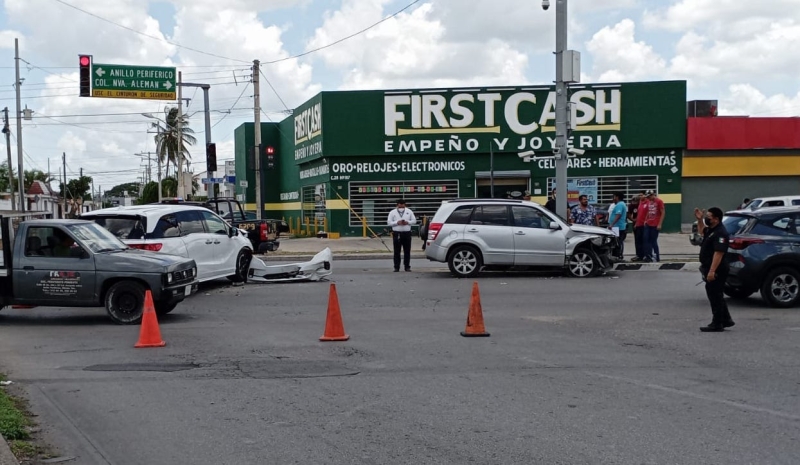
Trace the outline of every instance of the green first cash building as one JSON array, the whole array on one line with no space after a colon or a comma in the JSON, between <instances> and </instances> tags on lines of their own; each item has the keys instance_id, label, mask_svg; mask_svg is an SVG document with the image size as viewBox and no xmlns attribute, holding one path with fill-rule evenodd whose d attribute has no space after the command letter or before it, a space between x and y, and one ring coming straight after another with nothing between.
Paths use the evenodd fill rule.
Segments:
<instances>
[{"instance_id":1,"label":"green first cash building","mask_svg":"<svg viewBox=\"0 0 800 465\"><path fill-rule=\"evenodd\" d=\"M520 196L528 190L536 202L544 203L555 182L555 164L552 153L555 136L555 94L553 86L322 92L293 111L293 115L278 123L262 123L262 167L266 166L266 146L275 149L275 169L261 171L264 217L285 219L293 224L326 224L328 231L347 236L362 235L362 217L376 232L385 228L387 215L401 196L418 217L432 217L442 201L458 198ZM571 146L586 151L569 159L568 201L573 204L581 193L603 209L610 204L613 192L623 191L628 199L641 190L654 189L666 205L665 232L680 231L682 156L686 143L686 81L668 81L570 86L572 125ZM245 123L235 131L236 180L247 180L248 188L239 188L249 210L255 210L255 174L248 156L254 146L253 123ZM528 150L536 153L527 160L517 155Z\"/></svg>"}]
</instances>

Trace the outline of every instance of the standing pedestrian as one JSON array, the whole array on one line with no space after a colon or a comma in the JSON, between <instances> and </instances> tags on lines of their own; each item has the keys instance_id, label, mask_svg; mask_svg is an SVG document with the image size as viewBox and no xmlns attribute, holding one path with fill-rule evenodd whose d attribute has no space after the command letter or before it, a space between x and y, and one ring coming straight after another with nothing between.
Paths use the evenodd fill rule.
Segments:
<instances>
[{"instance_id":1,"label":"standing pedestrian","mask_svg":"<svg viewBox=\"0 0 800 465\"><path fill-rule=\"evenodd\" d=\"M405 272L411 272L410 259L410 254L412 238L411 230L411 226L416 224L416 219L412 211L406 207L404 199L399 199L396 204L398 206L389 213L387 222L392 229L394 256L394 272L399 272L401 261L401 247L403 250L403 261Z\"/></svg>"},{"instance_id":2,"label":"standing pedestrian","mask_svg":"<svg viewBox=\"0 0 800 465\"><path fill-rule=\"evenodd\" d=\"M644 190L642 192L634 196L630 204L628 213L629 219L633 224L633 228L635 249L635 256L631 261L637 262L643 260L644 256L643 234L645 215L644 213L647 208L647 201Z\"/></svg>"},{"instance_id":3,"label":"standing pedestrian","mask_svg":"<svg viewBox=\"0 0 800 465\"><path fill-rule=\"evenodd\" d=\"M592 205L589 205L587 195L579 195L579 204L573 207L569 216L570 224L575 224L595 226L599 226L596 210Z\"/></svg>"},{"instance_id":4,"label":"standing pedestrian","mask_svg":"<svg viewBox=\"0 0 800 465\"><path fill-rule=\"evenodd\" d=\"M617 238L617 247L615 247L613 254L617 259L622 260L624 251L624 241L627 235L626 226L627 228L627 206L624 200L624 193L618 192L613 194L613 204L609 217L609 227Z\"/></svg>"},{"instance_id":5,"label":"standing pedestrian","mask_svg":"<svg viewBox=\"0 0 800 465\"><path fill-rule=\"evenodd\" d=\"M700 327L701 332L722 332L724 329L735 325L725 301L723 291L729 270L725 255L729 246L729 234L722 223L723 213L720 208L712 207L705 214L698 208L694 209L695 216L698 221L698 233L703 236L699 257L700 263L700 271L705 282L705 288L712 311L712 322L707 326Z\"/></svg>"},{"instance_id":6,"label":"standing pedestrian","mask_svg":"<svg viewBox=\"0 0 800 465\"><path fill-rule=\"evenodd\" d=\"M645 211L644 228L643 232L644 262L660 262L660 250L658 244L658 238L665 216L665 207L663 201L657 197L653 190L646 190L647 205Z\"/></svg>"},{"instance_id":7,"label":"standing pedestrian","mask_svg":"<svg viewBox=\"0 0 800 465\"><path fill-rule=\"evenodd\" d=\"M556 213L556 189L551 190L551 196L548 200L545 205L545 208L553 213Z\"/></svg>"},{"instance_id":8,"label":"standing pedestrian","mask_svg":"<svg viewBox=\"0 0 800 465\"><path fill-rule=\"evenodd\" d=\"M738 209L745 209L748 204L750 203L750 199L748 198L744 198L742 202L739 206Z\"/></svg>"}]
</instances>

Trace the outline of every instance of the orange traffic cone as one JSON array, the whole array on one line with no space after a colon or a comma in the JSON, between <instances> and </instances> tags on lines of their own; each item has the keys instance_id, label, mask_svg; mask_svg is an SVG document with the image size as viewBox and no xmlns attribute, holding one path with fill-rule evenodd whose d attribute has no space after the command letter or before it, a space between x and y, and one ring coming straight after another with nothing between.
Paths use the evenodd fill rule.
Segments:
<instances>
[{"instance_id":1,"label":"orange traffic cone","mask_svg":"<svg viewBox=\"0 0 800 465\"><path fill-rule=\"evenodd\" d=\"M330 287L328 307L325 330L323 335L320 339L320 341L344 341L349 340L349 335L346 334L344 329L335 284L332 283Z\"/></svg>"},{"instance_id":2,"label":"orange traffic cone","mask_svg":"<svg viewBox=\"0 0 800 465\"><path fill-rule=\"evenodd\" d=\"M480 298L478 283L474 281L465 331L461 332L461 335L465 337L488 337L490 335L485 329Z\"/></svg>"},{"instance_id":3,"label":"orange traffic cone","mask_svg":"<svg viewBox=\"0 0 800 465\"><path fill-rule=\"evenodd\" d=\"M145 296L144 308L140 331L139 341L135 344L134 348L162 347L166 345L162 338L158 324L153 302L151 291L147 289Z\"/></svg>"}]
</instances>

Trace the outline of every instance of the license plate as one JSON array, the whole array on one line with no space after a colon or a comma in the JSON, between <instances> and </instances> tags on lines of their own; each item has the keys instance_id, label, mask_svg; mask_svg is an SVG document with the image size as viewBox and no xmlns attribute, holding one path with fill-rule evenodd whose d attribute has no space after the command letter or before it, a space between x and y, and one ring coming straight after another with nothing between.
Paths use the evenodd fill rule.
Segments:
<instances>
[{"instance_id":1,"label":"license plate","mask_svg":"<svg viewBox=\"0 0 800 465\"><path fill-rule=\"evenodd\" d=\"M190 296L191 292L191 286L186 286L184 290L184 293L186 297Z\"/></svg>"}]
</instances>

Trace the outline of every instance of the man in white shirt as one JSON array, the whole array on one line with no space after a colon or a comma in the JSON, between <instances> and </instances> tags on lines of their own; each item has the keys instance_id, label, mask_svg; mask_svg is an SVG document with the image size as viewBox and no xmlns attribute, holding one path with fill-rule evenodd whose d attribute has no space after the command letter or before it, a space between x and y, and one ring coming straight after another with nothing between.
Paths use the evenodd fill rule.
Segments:
<instances>
[{"instance_id":1,"label":"man in white shirt","mask_svg":"<svg viewBox=\"0 0 800 465\"><path fill-rule=\"evenodd\" d=\"M403 252L403 262L406 273L411 271L410 262L410 254L412 238L411 230L411 226L416 224L416 219L413 213L410 209L406 208L404 199L397 200L397 207L390 212L388 216L388 225L392 227L393 232L394 260L394 271L399 272L401 260L400 251L402 246Z\"/></svg>"}]
</instances>

